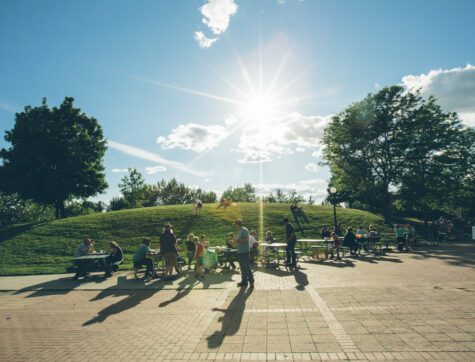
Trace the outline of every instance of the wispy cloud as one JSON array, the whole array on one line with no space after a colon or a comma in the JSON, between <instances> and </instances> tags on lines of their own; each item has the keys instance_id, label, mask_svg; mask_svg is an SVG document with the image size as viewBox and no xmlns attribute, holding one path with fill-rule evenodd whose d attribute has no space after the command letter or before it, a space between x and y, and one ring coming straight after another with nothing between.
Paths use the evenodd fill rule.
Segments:
<instances>
[{"instance_id":1,"label":"wispy cloud","mask_svg":"<svg viewBox=\"0 0 475 362\"><path fill-rule=\"evenodd\" d=\"M150 175L155 174L161 172L163 172L167 170L167 168L163 166L150 166L145 168L145 172Z\"/></svg>"},{"instance_id":2,"label":"wispy cloud","mask_svg":"<svg viewBox=\"0 0 475 362\"><path fill-rule=\"evenodd\" d=\"M195 39L202 48L208 48L219 39L217 35L223 34L227 29L229 27L230 19L238 10L238 6L234 0L208 0L200 9L202 16L203 16L202 21L216 37L212 38L207 37L202 31L197 31L193 34Z\"/></svg>"},{"instance_id":3,"label":"wispy cloud","mask_svg":"<svg viewBox=\"0 0 475 362\"><path fill-rule=\"evenodd\" d=\"M146 160L161 164L173 169L196 176L206 178L207 173L196 170L180 162L170 160L166 159L159 155L136 147L124 144L110 140L108 140L108 146L111 148L119 151L130 156Z\"/></svg>"},{"instance_id":4,"label":"wispy cloud","mask_svg":"<svg viewBox=\"0 0 475 362\"><path fill-rule=\"evenodd\" d=\"M0 98L0 109L6 111L10 113L16 113L21 111L21 106L14 102L8 99L1 97Z\"/></svg>"},{"instance_id":5,"label":"wispy cloud","mask_svg":"<svg viewBox=\"0 0 475 362\"><path fill-rule=\"evenodd\" d=\"M310 162L312 163L308 163L305 167L305 168L307 171L317 173L319 169L318 165L314 163Z\"/></svg>"},{"instance_id":6,"label":"wispy cloud","mask_svg":"<svg viewBox=\"0 0 475 362\"><path fill-rule=\"evenodd\" d=\"M263 183L252 185L256 188L256 192L260 195L265 196L271 193L275 193L277 189L287 192L291 190L296 190L298 194L299 194L307 198L310 196L318 202L324 199L327 194L326 190L328 183L328 181L324 179L312 179L308 180L302 180L297 182L286 184L271 184Z\"/></svg>"},{"instance_id":7,"label":"wispy cloud","mask_svg":"<svg viewBox=\"0 0 475 362\"><path fill-rule=\"evenodd\" d=\"M115 168L111 170L111 172L116 173L127 173L128 171L128 169L126 168L121 169L119 168Z\"/></svg>"},{"instance_id":8,"label":"wispy cloud","mask_svg":"<svg viewBox=\"0 0 475 362\"><path fill-rule=\"evenodd\" d=\"M194 38L198 43L201 48L208 48L219 39L217 38L209 38L201 31L196 31L194 34Z\"/></svg>"}]
</instances>

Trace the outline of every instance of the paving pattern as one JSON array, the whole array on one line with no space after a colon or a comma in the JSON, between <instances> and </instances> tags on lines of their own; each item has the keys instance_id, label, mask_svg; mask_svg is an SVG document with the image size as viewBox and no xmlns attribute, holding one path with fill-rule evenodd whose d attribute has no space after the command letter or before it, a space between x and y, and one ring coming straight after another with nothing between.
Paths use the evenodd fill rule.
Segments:
<instances>
[{"instance_id":1,"label":"paving pattern","mask_svg":"<svg viewBox=\"0 0 475 362\"><path fill-rule=\"evenodd\" d=\"M254 291L235 288L239 274L227 273L207 276L204 280L197 280L188 272L174 282L153 281L146 283L134 280L131 273L123 272L105 282L99 275L86 283L76 283L66 275L0 278L0 361L76 361L207 360L211 361L288 360L475 360L475 243L425 248L413 254L389 253L385 256L352 258L342 262L302 262L300 270L290 271L259 268L255 271L256 287Z\"/></svg>"}]
</instances>

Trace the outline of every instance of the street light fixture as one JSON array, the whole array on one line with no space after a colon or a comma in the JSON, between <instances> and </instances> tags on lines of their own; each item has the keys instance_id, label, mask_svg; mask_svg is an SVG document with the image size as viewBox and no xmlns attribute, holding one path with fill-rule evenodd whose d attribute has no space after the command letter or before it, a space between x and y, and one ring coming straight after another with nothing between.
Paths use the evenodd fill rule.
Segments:
<instances>
[{"instance_id":1,"label":"street light fixture","mask_svg":"<svg viewBox=\"0 0 475 362\"><path fill-rule=\"evenodd\" d=\"M336 197L337 189L334 187L330 187L328 190L329 193L331 197L330 198L333 205L333 210L334 226L334 230L336 234L337 232L337 227L336 208Z\"/></svg>"}]
</instances>

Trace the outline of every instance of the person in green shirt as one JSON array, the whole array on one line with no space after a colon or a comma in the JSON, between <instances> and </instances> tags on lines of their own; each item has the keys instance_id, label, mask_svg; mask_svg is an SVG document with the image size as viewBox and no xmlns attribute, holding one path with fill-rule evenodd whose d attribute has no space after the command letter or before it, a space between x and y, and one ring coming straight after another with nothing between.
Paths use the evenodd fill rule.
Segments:
<instances>
[{"instance_id":1,"label":"person in green shirt","mask_svg":"<svg viewBox=\"0 0 475 362\"><path fill-rule=\"evenodd\" d=\"M145 238L143 242L134 253L133 260L134 268L139 268L145 265L146 267L146 271L145 278L149 278L153 276L153 260L147 257L150 255L150 251L151 239Z\"/></svg>"},{"instance_id":2,"label":"person in green shirt","mask_svg":"<svg viewBox=\"0 0 475 362\"><path fill-rule=\"evenodd\" d=\"M397 245L398 251L403 251L403 247L405 243L405 231L403 225L397 224L395 224L394 227L395 232L396 236Z\"/></svg>"}]
</instances>

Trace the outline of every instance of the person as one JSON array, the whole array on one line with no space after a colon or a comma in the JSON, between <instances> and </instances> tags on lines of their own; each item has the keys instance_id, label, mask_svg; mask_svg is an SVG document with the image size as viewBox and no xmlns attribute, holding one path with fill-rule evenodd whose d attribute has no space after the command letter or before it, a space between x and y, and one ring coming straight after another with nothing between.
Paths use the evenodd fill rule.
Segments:
<instances>
[{"instance_id":1,"label":"person","mask_svg":"<svg viewBox=\"0 0 475 362\"><path fill-rule=\"evenodd\" d=\"M202 210L203 204L201 200L199 199L197 199L195 203L195 205L194 210L195 214L200 214Z\"/></svg>"},{"instance_id":2,"label":"person","mask_svg":"<svg viewBox=\"0 0 475 362\"><path fill-rule=\"evenodd\" d=\"M356 233L356 238L364 250L367 252L369 251L368 245L367 241L365 237L366 235L366 231L365 231L363 226L362 225L358 227Z\"/></svg>"},{"instance_id":3,"label":"person","mask_svg":"<svg viewBox=\"0 0 475 362\"><path fill-rule=\"evenodd\" d=\"M237 229L238 233L237 238L237 255L238 261L241 271L241 282L237 284L239 288L240 287L247 287L248 283L250 284L250 288L253 289L254 287L254 279L252 271L250 265L250 259L249 236L250 234L248 229L244 227L242 220L238 219L233 223Z\"/></svg>"},{"instance_id":4,"label":"person","mask_svg":"<svg viewBox=\"0 0 475 362\"><path fill-rule=\"evenodd\" d=\"M405 244L405 231L402 225L398 224L395 224L394 228L395 230L397 245L398 252L399 251L403 251L403 247Z\"/></svg>"},{"instance_id":5,"label":"person","mask_svg":"<svg viewBox=\"0 0 475 362\"><path fill-rule=\"evenodd\" d=\"M193 241L195 245L195 253L194 257L196 261L195 274L196 277L199 277L204 278L204 274L203 276L204 270L203 266L204 256L204 246L200 241L199 237L195 237L194 236Z\"/></svg>"},{"instance_id":6,"label":"person","mask_svg":"<svg viewBox=\"0 0 475 362\"><path fill-rule=\"evenodd\" d=\"M357 242L355 234L353 232L353 228L349 227L344 237L343 244L348 247L349 247L351 256L352 255L356 255L361 245Z\"/></svg>"},{"instance_id":7,"label":"person","mask_svg":"<svg viewBox=\"0 0 475 362\"><path fill-rule=\"evenodd\" d=\"M412 246L415 236L415 230L411 224L406 224L405 229L405 247L406 251L412 251Z\"/></svg>"},{"instance_id":8,"label":"person","mask_svg":"<svg viewBox=\"0 0 475 362\"><path fill-rule=\"evenodd\" d=\"M177 253L176 238L174 234L171 229L172 227L171 223L166 223L164 227L164 231L160 236L160 254L163 256L165 265L164 270L164 280L171 280L172 278L173 269L176 265L177 261Z\"/></svg>"},{"instance_id":9,"label":"person","mask_svg":"<svg viewBox=\"0 0 475 362\"><path fill-rule=\"evenodd\" d=\"M321 229L321 238L324 239L329 238L331 236L330 232L327 227L326 225L323 225Z\"/></svg>"},{"instance_id":10,"label":"person","mask_svg":"<svg viewBox=\"0 0 475 362\"><path fill-rule=\"evenodd\" d=\"M89 238L85 238L76 248L74 254L74 258L81 257L92 253L94 249L93 248L93 241ZM76 266L76 274L72 279L77 280L81 277L86 277L88 273L87 272L87 268L89 264L88 260L75 260L74 263Z\"/></svg>"},{"instance_id":11,"label":"person","mask_svg":"<svg viewBox=\"0 0 475 362\"><path fill-rule=\"evenodd\" d=\"M150 254L151 239L145 238L142 243L135 252L133 256L133 260L134 268L139 268L145 265L146 267L145 279L152 277L154 272L153 259L149 258Z\"/></svg>"},{"instance_id":12,"label":"person","mask_svg":"<svg viewBox=\"0 0 475 362\"><path fill-rule=\"evenodd\" d=\"M285 229L286 239L287 246L285 250L286 252L286 261L287 266L295 267L296 265L296 257L295 248L297 240L294 228L290 222L289 221L288 217L283 218L283 224L285 225Z\"/></svg>"},{"instance_id":13,"label":"person","mask_svg":"<svg viewBox=\"0 0 475 362\"><path fill-rule=\"evenodd\" d=\"M340 250L341 242L339 238L334 231L331 234L332 241L331 258L332 260L334 257L334 251L336 250L337 255L336 259L339 260L341 260L340 253L339 255Z\"/></svg>"},{"instance_id":14,"label":"person","mask_svg":"<svg viewBox=\"0 0 475 362\"><path fill-rule=\"evenodd\" d=\"M109 244L110 254L105 260L105 276L109 278L112 274L112 272L118 269L116 268L114 269L114 263L123 261L123 252L120 246L114 241L110 241Z\"/></svg>"},{"instance_id":15,"label":"person","mask_svg":"<svg viewBox=\"0 0 475 362\"><path fill-rule=\"evenodd\" d=\"M249 239L250 255L250 261L251 265L252 265L256 264L256 260L258 255L258 242L256 238L257 236L257 234L255 230L251 230L250 233Z\"/></svg>"},{"instance_id":16,"label":"person","mask_svg":"<svg viewBox=\"0 0 475 362\"><path fill-rule=\"evenodd\" d=\"M229 263L229 265L234 271L236 268L236 266L233 260L233 256L231 252L229 251L225 251L224 254L224 261L225 263ZM235 249L235 247L236 247L234 234L232 232L228 233L227 238L225 244L228 249ZM227 268L226 264L224 268Z\"/></svg>"},{"instance_id":17,"label":"person","mask_svg":"<svg viewBox=\"0 0 475 362\"><path fill-rule=\"evenodd\" d=\"M195 253L195 243L193 242L194 236L193 232L192 234L191 232L188 236L186 243L187 252L188 266L188 270L192 269L191 268L191 264L193 261Z\"/></svg>"},{"instance_id":18,"label":"person","mask_svg":"<svg viewBox=\"0 0 475 362\"><path fill-rule=\"evenodd\" d=\"M207 239L206 235L201 235L200 237L200 241L206 249L207 247L208 249L209 243Z\"/></svg>"},{"instance_id":19,"label":"person","mask_svg":"<svg viewBox=\"0 0 475 362\"><path fill-rule=\"evenodd\" d=\"M220 202L217 208L219 209L220 208L226 208L227 204L227 201L225 197L221 197Z\"/></svg>"},{"instance_id":20,"label":"person","mask_svg":"<svg viewBox=\"0 0 475 362\"><path fill-rule=\"evenodd\" d=\"M378 233L375 228L373 224L370 224L369 227L369 234L371 237L375 237L378 236Z\"/></svg>"}]
</instances>

